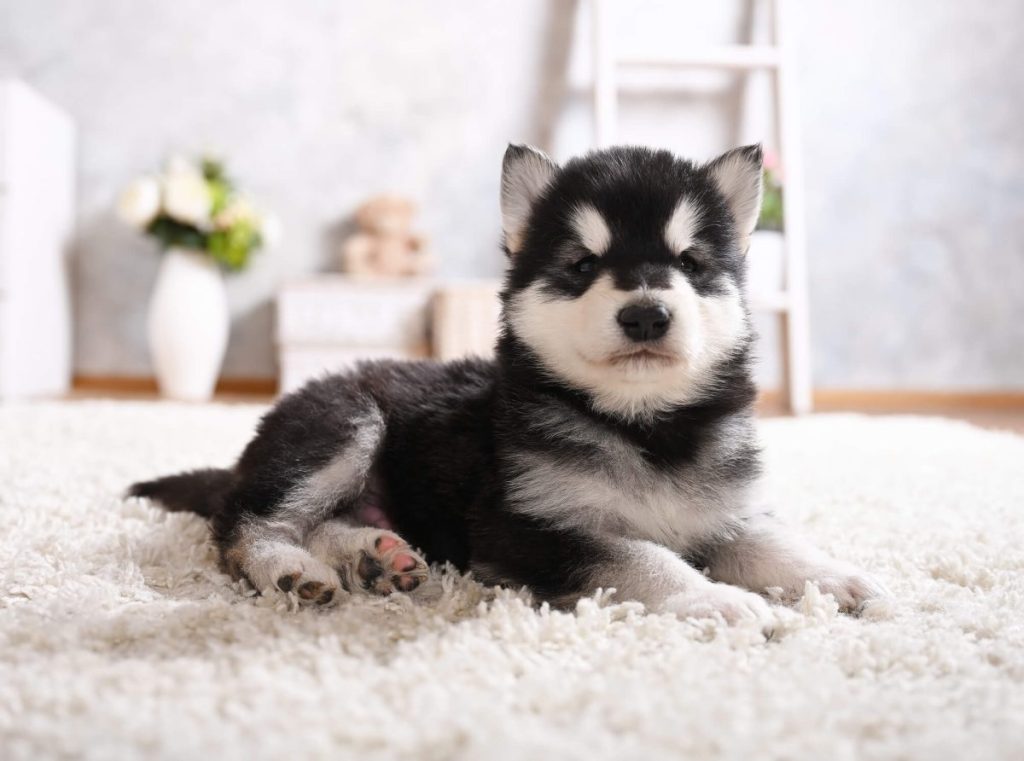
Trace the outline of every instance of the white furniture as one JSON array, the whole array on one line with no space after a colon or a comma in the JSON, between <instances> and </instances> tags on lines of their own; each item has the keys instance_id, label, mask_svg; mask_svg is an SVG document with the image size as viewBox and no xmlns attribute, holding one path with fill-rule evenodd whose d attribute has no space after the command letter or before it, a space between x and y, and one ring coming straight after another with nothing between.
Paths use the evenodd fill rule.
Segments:
<instances>
[{"instance_id":1,"label":"white furniture","mask_svg":"<svg viewBox=\"0 0 1024 761\"><path fill-rule=\"evenodd\" d=\"M498 281L439 281L427 279L379 279L350 277L342 275L322 275L287 284L277 296L277 339L279 352L280 392L286 393L323 374L348 369L360 360L383 358L410 359L436 358L446 360L468 355L491 356L499 327Z\"/></svg>"},{"instance_id":2,"label":"white furniture","mask_svg":"<svg viewBox=\"0 0 1024 761\"><path fill-rule=\"evenodd\" d=\"M39 395L61 394L69 388L71 369L70 305L68 288L66 250L72 230L74 213L74 128L68 117L20 81L0 79L0 399Z\"/></svg>"},{"instance_id":3,"label":"white furniture","mask_svg":"<svg viewBox=\"0 0 1024 761\"><path fill-rule=\"evenodd\" d=\"M500 326L500 281L464 281L445 284L438 287L434 297L431 324L433 356L441 361L467 356L489 357L493 355Z\"/></svg>"},{"instance_id":4,"label":"white furniture","mask_svg":"<svg viewBox=\"0 0 1024 761\"><path fill-rule=\"evenodd\" d=\"M773 45L724 45L676 51L672 56L621 56L616 47L613 0L592 0L592 17L594 86L593 95L595 142L599 148L611 145L616 141L619 81L618 72L625 68L642 70L702 68L746 71L767 70L774 74L774 99L781 161L785 171L783 277L782 289L751 294L751 308L775 312L781 319L783 331L784 385L790 408L796 414L810 412L812 405L812 396L802 177L802 159L800 146L797 74L794 58L796 42L793 38L791 0L763 0L772 16L774 39ZM757 253L752 246L751 257Z\"/></svg>"},{"instance_id":5,"label":"white furniture","mask_svg":"<svg viewBox=\"0 0 1024 761\"><path fill-rule=\"evenodd\" d=\"M362 358L423 358L429 356L429 316L435 283L424 279L382 280L331 275L323 275L287 284L279 293L277 301L277 340L279 351L280 391L287 394L315 376L346 369Z\"/></svg>"}]
</instances>

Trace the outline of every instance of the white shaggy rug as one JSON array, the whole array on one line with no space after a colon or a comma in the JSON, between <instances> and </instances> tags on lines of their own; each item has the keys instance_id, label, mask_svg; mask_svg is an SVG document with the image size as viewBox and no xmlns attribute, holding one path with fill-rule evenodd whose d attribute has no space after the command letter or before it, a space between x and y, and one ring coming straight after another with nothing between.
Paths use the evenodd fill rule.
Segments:
<instances>
[{"instance_id":1,"label":"white shaggy rug","mask_svg":"<svg viewBox=\"0 0 1024 761\"><path fill-rule=\"evenodd\" d=\"M533 608L524 593L491 591L455 574L438 574L416 598L355 599L328 611L296 609L285 595L247 596L218 571L200 518L169 514L117 496L131 480L188 467L230 462L247 440L261 407L85 402L0 408L0 759L80 758L507 759L1024 759L1024 439L939 419L826 416L764 423L771 492L780 508L823 546L878 573L895 593L895 603L874 605L861 620L838 616L832 600L811 589L796 609L778 609L778 632L767 644L755 632L644 614L636 605L587 600L572 614Z\"/></svg>"}]
</instances>

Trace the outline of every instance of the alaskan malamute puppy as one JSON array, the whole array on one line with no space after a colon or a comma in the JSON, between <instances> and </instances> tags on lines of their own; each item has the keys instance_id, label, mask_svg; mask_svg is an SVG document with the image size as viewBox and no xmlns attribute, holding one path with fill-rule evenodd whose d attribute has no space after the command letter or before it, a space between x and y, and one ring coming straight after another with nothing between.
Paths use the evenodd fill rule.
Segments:
<instances>
[{"instance_id":1,"label":"alaskan malamute puppy","mask_svg":"<svg viewBox=\"0 0 1024 761\"><path fill-rule=\"evenodd\" d=\"M852 611L881 590L869 576L812 548L784 530L752 496L759 469L750 366L752 332L744 298L744 254L761 208L761 147L739 147L702 166L661 151L621 147L585 155L560 167L538 150L513 144L503 158L501 209L508 264L502 296L503 326L495 361L370 362L349 373L325 377L280 400L232 469L188 472L134 485L129 493L210 518L224 569L261 590L273 587L320 606L338 600L337 590L382 595L415 589L427 575L427 561L448 561L488 583L528 587L540 598L564 606L600 587L617 589L617 597L681 616L723 616L727 621L770 616L763 593L774 586L795 599L810 579Z\"/></svg>"}]
</instances>

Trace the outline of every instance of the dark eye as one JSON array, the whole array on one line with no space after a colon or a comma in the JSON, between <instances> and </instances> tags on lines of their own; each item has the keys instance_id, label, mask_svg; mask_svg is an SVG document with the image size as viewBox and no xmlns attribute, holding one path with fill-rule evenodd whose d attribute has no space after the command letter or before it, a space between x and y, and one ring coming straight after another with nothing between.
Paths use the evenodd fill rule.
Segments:
<instances>
[{"instance_id":1,"label":"dark eye","mask_svg":"<svg viewBox=\"0 0 1024 761\"><path fill-rule=\"evenodd\" d=\"M683 272L689 274L699 273L703 266L689 253L684 251L679 257L680 266Z\"/></svg>"},{"instance_id":2,"label":"dark eye","mask_svg":"<svg viewBox=\"0 0 1024 761\"><path fill-rule=\"evenodd\" d=\"M596 267L598 257L595 255L588 255L575 262L572 267L574 271L583 274L591 273Z\"/></svg>"}]
</instances>

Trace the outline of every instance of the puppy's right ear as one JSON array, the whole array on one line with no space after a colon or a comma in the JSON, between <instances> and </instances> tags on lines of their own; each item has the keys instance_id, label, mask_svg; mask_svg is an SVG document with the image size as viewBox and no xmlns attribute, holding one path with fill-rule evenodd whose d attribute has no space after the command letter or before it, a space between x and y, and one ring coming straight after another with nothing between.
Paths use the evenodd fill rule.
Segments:
<instances>
[{"instance_id":1,"label":"puppy's right ear","mask_svg":"<svg viewBox=\"0 0 1024 761\"><path fill-rule=\"evenodd\" d=\"M750 237L756 226L760 215L762 203L763 150L760 143L730 150L709 163L706 168L727 203L734 218L741 248L745 253L749 245Z\"/></svg>"},{"instance_id":2,"label":"puppy's right ear","mask_svg":"<svg viewBox=\"0 0 1024 761\"><path fill-rule=\"evenodd\" d=\"M522 244L532 205L550 183L558 166L544 153L530 146L510 144L505 152L502 169L501 192L501 209L505 246L510 255L517 253Z\"/></svg>"}]
</instances>

